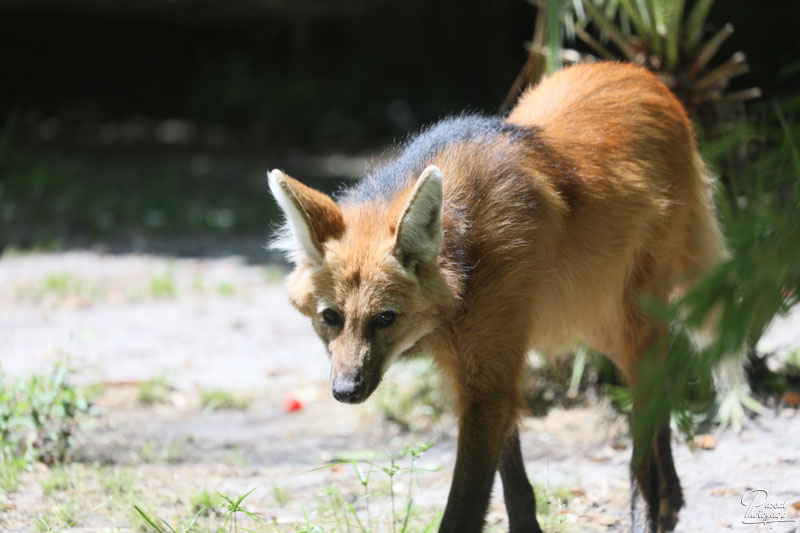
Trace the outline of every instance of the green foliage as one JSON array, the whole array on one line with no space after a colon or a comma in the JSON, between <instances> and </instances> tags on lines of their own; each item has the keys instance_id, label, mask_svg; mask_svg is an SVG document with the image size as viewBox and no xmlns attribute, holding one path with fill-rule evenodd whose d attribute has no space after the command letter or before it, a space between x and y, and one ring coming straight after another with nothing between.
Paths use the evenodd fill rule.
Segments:
<instances>
[{"instance_id":1,"label":"green foliage","mask_svg":"<svg viewBox=\"0 0 800 533\"><path fill-rule=\"evenodd\" d=\"M572 491L568 488L560 486L553 487L548 486L543 488L538 488L534 491L536 503L537 518L544 531L557 532L562 532L566 530L566 517L565 510L569 502L574 496Z\"/></svg>"},{"instance_id":2,"label":"green foliage","mask_svg":"<svg viewBox=\"0 0 800 533\"><path fill-rule=\"evenodd\" d=\"M746 144L758 154L744 162L735 153L724 149L717 152L716 165L726 164L729 172L730 190L720 195L717 202L732 254L693 287L683 298L668 307L647 303L648 309L670 326L671 336L653 351L669 350L670 358L665 363L646 365L641 386L651 399L634 422L634 438L644 438L652 432L654 421L670 406L683 415L676 417L680 428L686 432L691 429L698 401L708 403L711 397L710 369L725 357L735 357L754 345L772 318L800 302L800 205L800 153L795 136L796 132L779 106L766 111L761 126L756 131L759 142ZM711 321L719 324L711 343L699 350L691 341L692 333ZM723 146L731 143L723 137L718 143ZM706 152L715 153L713 144Z\"/></svg>"},{"instance_id":3,"label":"green foliage","mask_svg":"<svg viewBox=\"0 0 800 533\"><path fill-rule=\"evenodd\" d=\"M507 109L525 84L538 82L542 75L560 68L564 59L574 63L588 58L576 50L563 49L563 36L572 41L578 38L589 47L596 56L608 60L623 60L644 66L656 72L664 83L675 93L692 114L723 102L745 100L760 97L760 89L753 88L729 94L725 91L731 79L748 72L745 55L740 51L721 64L709 68L721 45L733 32L732 26L727 24L708 40L702 41L708 15L714 0L697 0L687 13L685 0L529 0L540 8L529 58L502 106Z\"/></svg>"},{"instance_id":4,"label":"green foliage","mask_svg":"<svg viewBox=\"0 0 800 533\"><path fill-rule=\"evenodd\" d=\"M68 236L106 238L132 234L146 236L193 232L221 234L262 232L266 221L277 219L276 205L268 201L252 201L265 195L261 164L243 162L245 176L231 186L228 158L216 158L207 154L137 151L134 156L116 156L111 164L103 157L87 157L83 154L58 151L41 152L14 142L18 123L36 118L13 116L0 125L0 225L14 229L9 254L20 253L19 245L37 251L58 251L61 247L59 239ZM209 162L198 165L198 160Z\"/></svg>"},{"instance_id":5,"label":"green foliage","mask_svg":"<svg viewBox=\"0 0 800 533\"><path fill-rule=\"evenodd\" d=\"M233 296L236 291L234 287L231 283L227 282L218 283L216 288L219 295L224 296Z\"/></svg>"},{"instance_id":6,"label":"green foliage","mask_svg":"<svg viewBox=\"0 0 800 533\"><path fill-rule=\"evenodd\" d=\"M376 452L371 460L343 459L313 470L333 468L345 465L352 466L354 474L364 491L364 495L354 500L341 492L338 487L330 487L321 494L322 500L319 507L310 512L303 507L303 520L295 524L281 526L247 509L245 501L254 492L255 488L242 495L234 496L221 492L214 494L204 489L190 498L192 517L182 523L172 524L163 519L156 517L156 513L141 503L133 504L134 520L142 531L153 531L157 533L188 533L192 531L267 532L291 531L298 532L350 532L391 531L395 533L408 533L412 531L434 531L440 520L440 514L423 517L413 499L413 487L421 468L416 464L421 455L431 447L432 443L420 444L414 447L406 445L401 452L379 456ZM391 505L391 516L374 516L370 514L370 501L377 495L373 473L380 473L387 482L385 495ZM403 507L394 505L399 497L394 488L394 481L401 475L408 475L408 487ZM273 495L281 507L288 505L288 498L284 489L273 484ZM208 524L210 518L216 518L222 523Z\"/></svg>"},{"instance_id":7,"label":"green foliage","mask_svg":"<svg viewBox=\"0 0 800 533\"><path fill-rule=\"evenodd\" d=\"M167 401L167 397L172 388L164 377L157 377L152 379L141 382L138 386L138 398L140 403L147 405L162 403Z\"/></svg>"},{"instance_id":8,"label":"green foliage","mask_svg":"<svg viewBox=\"0 0 800 533\"><path fill-rule=\"evenodd\" d=\"M210 508L204 503L212 503L222 509L225 518L224 522L218 530L223 531L227 530L232 532L245 531L252 531L249 523L247 528L239 527L240 515L247 516L253 523L269 525L264 518L247 510L243 504L244 500L257 489L254 488L242 495L235 497L219 492L213 498L206 490L202 493L200 499L192 505L200 505L193 517L185 524L172 525L164 519L158 519L151 517L154 513L137 504L133 506L136 514L144 531L154 531L158 533L188 533L193 531L200 517L209 514Z\"/></svg>"},{"instance_id":9,"label":"green foliage","mask_svg":"<svg viewBox=\"0 0 800 533\"><path fill-rule=\"evenodd\" d=\"M44 480L40 485L45 494L49 495L55 492L63 491L73 486L73 482L70 478L68 471L62 466L58 466L51 470L48 479Z\"/></svg>"},{"instance_id":10,"label":"green foliage","mask_svg":"<svg viewBox=\"0 0 800 533\"><path fill-rule=\"evenodd\" d=\"M175 298L177 290L174 276L173 265L170 264L166 270L162 273L151 277L149 285L149 292L152 297L158 299L170 299Z\"/></svg>"},{"instance_id":11,"label":"green foliage","mask_svg":"<svg viewBox=\"0 0 800 533\"><path fill-rule=\"evenodd\" d=\"M190 507L193 513L199 513L200 516L209 516L216 506L220 505L221 501L218 495L204 488L197 493L191 496L190 501Z\"/></svg>"},{"instance_id":12,"label":"green foliage","mask_svg":"<svg viewBox=\"0 0 800 533\"><path fill-rule=\"evenodd\" d=\"M425 470L417 467L417 461L422 454L434 445L430 443L420 443L415 447L406 445L400 453L388 454L384 458L379 458L377 453L372 460L352 459L343 459L312 470L325 469L343 465L350 465L359 483L364 490L364 494L360 501L365 508L365 517L360 517L354 506L349 502L344 502L344 508L339 504L331 506L331 512L336 520L336 524L346 523L349 531L350 518L358 526L358 530L365 533L369 531L380 530L380 522L373 523L373 518L370 513L370 504L371 496L370 489L373 473L380 472L388 479L388 489L391 506L391 530L396 533L398 524L402 533L409 531L409 522L414 511L413 486L419 472ZM406 496L405 512L401 516L396 506L396 496L394 486L394 477L404 473L408 473L408 490ZM406 457L409 466L402 466L398 463ZM428 522L429 528L433 522L438 521L438 517ZM333 503L341 501L333 497Z\"/></svg>"},{"instance_id":13,"label":"green foliage","mask_svg":"<svg viewBox=\"0 0 800 533\"><path fill-rule=\"evenodd\" d=\"M247 398L235 395L228 391L220 389L209 389L201 392L200 396L201 402L204 408L211 411L220 410L242 410L247 409L249 402Z\"/></svg>"},{"instance_id":14,"label":"green foliage","mask_svg":"<svg viewBox=\"0 0 800 533\"><path fill-rule=\"evenodd\" d=\"M276 484L272 484L272 492L275 500L281 508L287 507L288 499L288 493L287 489Z\"/></svg>"},{"instance_id":15,"label":"green foliage","mask_svg":"<svg viewBox=\"0 0 800 533\"><path fill-rule=\"evenodd\" d=\"M0 372L0 481L6 489L16 486L16 472L37 460L50 465L64 462L69 456L80 415L90 412L90 406L80 391L68 383L69 370L64 364L57 364L52 373L45 376L34 375L28 378L11 381Z\"/></svg>"}]
</instances>

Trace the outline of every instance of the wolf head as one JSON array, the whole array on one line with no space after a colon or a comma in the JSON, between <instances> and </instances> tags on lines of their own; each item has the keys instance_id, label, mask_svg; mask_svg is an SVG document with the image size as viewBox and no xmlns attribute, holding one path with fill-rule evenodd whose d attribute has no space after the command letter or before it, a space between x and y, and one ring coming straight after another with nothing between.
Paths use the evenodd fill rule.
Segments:
<instances>
[{"instance_id":1,"label":"wolf head","mask_svg":"<svg viewBox=\"0 0 800 533\"><path fill-rule=\"evenodd\" d=\"M436 328L442 315L447 287L437 265L437 256L442 239L442 174L436 166L425 169L413 185L390 198L382 198L360 203L338 205L331 197L307 187L278 170L269 172L269 188L286 217L286 224L272 247L283 250L296 267L287 280L290 303L311 319L314 328L331 356L331 384L334 397L341 402L361 403L376 389L385 371L395 358L419 352L424 338Z\"/></svg>"}]
</instances>

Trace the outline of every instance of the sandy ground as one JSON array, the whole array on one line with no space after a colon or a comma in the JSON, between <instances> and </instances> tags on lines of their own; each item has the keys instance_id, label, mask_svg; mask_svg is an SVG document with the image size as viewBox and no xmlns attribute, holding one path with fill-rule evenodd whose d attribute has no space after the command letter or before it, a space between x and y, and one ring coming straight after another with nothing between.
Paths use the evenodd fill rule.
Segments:
<instances>
[{"instance_id":1,"label":"sandy ground","mask_svg":"<svg viewBox=\"0 0 800 533\"><path fill-rule=\"evenodd\" d=\"M238 494L257 489L247 500L247 509L290 525L325 499L324 491L332 485L353 502L363 491L349 466L307 472L340 457L369 457L384 450L401 450L405 444L436 441L418 465L438 472L421 472L413 488L415 507L431 516L444 507L455 454L455 421L447 414L414 433L386 421L372 399L360 407L335 403L327 389L327 357L306 320L288 306L278 271L232 257L216 259L170 259L140 255L106 255L89 251L4 257L0 262L0 361L5 374L17 376L46 371L56 361L69 359L79 384L105 383L105 391L96 399L102 413L87 422L78 437L77 461L69 473L83 483L75 504L86 511L112 498L120 499L103 479L124 474L134 478L127 501L145 501L160 517L187 516L188 495L203 489ZM681 513L677 531L800 531L800 479L800 417L795 409L779 407L750 422L741 434L719 433L713 450L691 449L684 442L674 442L675 457L687 504ZM557 531L625 531L629 529L627 464L631 454L625 421L603 401L568 410L554 409L545 417L523 419L522 441L526 465L537 490L549 494L562 523L552 528ZM23 475L18 491L0 496L0 531L36 531L35 518L64 505L65 494L47 494L41 486L50 474L43 466ZM85 515L72 531L127 530L134 521L120 512L122 505L107 504ZM787 523L745 525L746 501L762 494L750 490L767 491L767 501L785 510ZM210 411L201 406L198 395L209 388L227 389L251 399L246 410ZM164 402L149 407L137 401L137 383L161 377L174 387ZM766 342L775 347L798 346L800 311L777 324ZM502 532L507 526L498 479L490 511L487 528ZM373 516L387 513L388 498L375 498L370 505ZM282 407L287 394L302 401L303 409L287 413ZM398 495L409 489L405 473L395 480ZM387 380L402 380L410 371L399 368Z\"/></svg>"}]
</instances>

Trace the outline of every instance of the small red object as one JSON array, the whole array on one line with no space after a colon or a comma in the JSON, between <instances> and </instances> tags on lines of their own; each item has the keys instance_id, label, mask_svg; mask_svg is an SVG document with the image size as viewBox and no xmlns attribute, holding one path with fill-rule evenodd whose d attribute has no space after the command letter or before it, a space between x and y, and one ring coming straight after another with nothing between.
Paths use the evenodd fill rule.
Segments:
<instances>
[{"instance_id":1,"label":"small red object","mask_svg":"<svg viewBox=\"0 0 800 533\"><path fill-rule=\"evenodd\" d=\"M303 405L292 393L288 393L285 397L283 403L283 410L288 413L298 411L302 409Z\"/></svg>"}]
</instances>

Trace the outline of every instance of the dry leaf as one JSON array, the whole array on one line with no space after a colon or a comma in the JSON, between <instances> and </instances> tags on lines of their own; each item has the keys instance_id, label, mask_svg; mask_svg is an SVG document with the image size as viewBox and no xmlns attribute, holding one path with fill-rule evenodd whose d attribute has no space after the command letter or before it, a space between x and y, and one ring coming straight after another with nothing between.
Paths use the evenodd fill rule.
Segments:
<instances>
[{"instance_id":1,"label":"dry leaf","mask_svg":"<svg viewBox=\"0 0 800 533\"><path fill-rule=\"evenodd\" d=\"M781 402L789 405L793 407L797 407L800 406L800 394L793 392L788 392L781 395L780 400Z\"/></svg>"},{"instance_id":2,"label":"dry leaf","mask_svg":"<svg viewBox=\"0 0 800 533\"><path fill-rule=\"evenodd\" d=\"M708 450L716 448L717 442L717 438L710 434L704 434L702 435L696 435L693 440L694 444L698 447L702 449Z\"/></svg>"}]
</instances>

